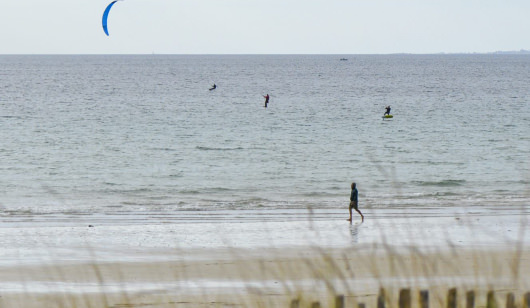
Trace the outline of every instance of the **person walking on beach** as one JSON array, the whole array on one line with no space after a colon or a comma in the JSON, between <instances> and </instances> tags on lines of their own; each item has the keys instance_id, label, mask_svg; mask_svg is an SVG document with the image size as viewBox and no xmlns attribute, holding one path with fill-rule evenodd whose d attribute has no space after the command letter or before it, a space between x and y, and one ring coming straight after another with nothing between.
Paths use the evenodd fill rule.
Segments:
<instances>
[{"instance_id":1,"label":"person walking on beach","mask_svg":"<svg viewBox=\"0 0 530 308\"><path fill-rule=\"evenodd\" d=\"M265 104L264 106L266 109L269 102L269 97L270 99L269 94L265 94L267 95L263 96L265 99Z\"/></svg>"},{"instance_id":2,"label":"person walking on beach","mask_svg":"<svg viewBox=\"0 0 530 308\"><path fill-rule=\"evenodd\" d=\"M348 221L352 222L352 208L360 214L363 223L364 220L364 217L360 210L358 208L358 191L356 188L356 184L354 181L351 185L351 191L349 209L349 217Z\"/></svg>"}]
</instances>

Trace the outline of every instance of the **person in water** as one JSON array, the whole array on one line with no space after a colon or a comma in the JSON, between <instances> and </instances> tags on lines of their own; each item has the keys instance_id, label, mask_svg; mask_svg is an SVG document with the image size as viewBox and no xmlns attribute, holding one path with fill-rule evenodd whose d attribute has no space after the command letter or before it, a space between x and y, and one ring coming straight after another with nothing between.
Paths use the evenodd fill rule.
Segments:
<instances>
[{"instance_id":1,"label":"person in water","mask_svg":"<svg viewBox=\"0 0 530 308\"><path fill-rule=\"evenodd\" d=\"M385 107L386 111L384 115L390 115L390 113L391 107L389 106L387 106Z\"/></svg>"},{"instance_id":2,"label":"person in water","mask_svg":"<svg viewBox=\"0 0 530 308\"><path fill-rule=\"evenodd\" d=\"M215 83L213 85L209 90L211 91L216 89L217 87Z\"/></svg>"},{"instance_id":3,"label":"person in water","mask_svg":"<svg viewBox=\"0 0 530 308\"><path fill-rule=\"evenodd\" d=\"M363 223L364 219L364 217L360 210L358 208L358 191L356 188L356 184L355 182L351 184L351 191L349 209L349 217L348 221L352 222L352 209L355 209L360 215Z\"/></svg>"},{"instance_id":4,"label":"person in water","mask_svg":"<svg viewBox=\"0 0 530 308\"><path fill-rule=\"evenodd\" d=\"M267 95L263 96L265 99L264 107L267 108L269 101L269 94L265 94Z\"/></svg>"}]
</instances>

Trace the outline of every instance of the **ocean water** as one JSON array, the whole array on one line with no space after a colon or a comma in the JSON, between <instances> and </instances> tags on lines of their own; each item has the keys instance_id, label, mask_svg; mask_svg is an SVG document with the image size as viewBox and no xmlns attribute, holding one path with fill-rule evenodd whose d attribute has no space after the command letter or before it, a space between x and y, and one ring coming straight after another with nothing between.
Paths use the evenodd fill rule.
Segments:
<instances>
[{"instance_id":1,"label":"ocean water","mask_svg":"<svg viewBox=\"0 0 530 308\"><path fill-rule=\"evenodd\" d=\"M277 209L344 209L348 206L351 181L357 181L361 208L495 206L493 207L530 206L530 55L361 55L341 56L293 55L175 56L171 55L113 56L29 56L0 56L0 216L23 217L40 214L79 217L90 214L115 215L122 213L166 213L182 211ZM394 119L382 120L385 105L391 105ZM268 108L264 108L262 94L272 96ZM207 90L214 82L219 87L213 91Z\"/></svg>"}]
</instances>

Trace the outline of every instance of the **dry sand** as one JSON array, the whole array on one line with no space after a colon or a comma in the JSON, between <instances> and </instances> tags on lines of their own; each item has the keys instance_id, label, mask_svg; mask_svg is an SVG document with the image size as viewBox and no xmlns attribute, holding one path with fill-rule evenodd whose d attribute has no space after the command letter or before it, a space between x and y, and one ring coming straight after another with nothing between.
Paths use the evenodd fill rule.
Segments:
<instances>
[{"instance_id":1,"label":"dry sand","mask_svg":"<svg viewBox=\"0 0 530 308\"><path fill-rule=\"evenodd\" d=\"M352 307L354 303L363 302L374 308L380 287L386 288L391 302L397 303L397 293L400 288L427 289L431 291L431 306L444 306L445 293L449 287L456 287L462 292L473 289L479 292L477 302L484 301L486 291L495 290L501 303L504 299L506 292L514 292L520 302L522 294L530 289L528 275L530 271L530 251L487 249L421 252L415 249L401 249L397 251L389 248L372 246L343 249L321 249L310 247L292 249L230 250L210 250L211 259L204 258L205 251L185 252L189 254L197 253L198 261L130 262L90 264L81 263L57 265L31 265L2 268L2 277L4 281L26 280L27 290L11 291L4 289L0 295L0 307L240 307L287 307L292 299L300 297L304 302L320 301L326 308L335 294L344 294L347 306Z\"/></svg>"}]
</instances>

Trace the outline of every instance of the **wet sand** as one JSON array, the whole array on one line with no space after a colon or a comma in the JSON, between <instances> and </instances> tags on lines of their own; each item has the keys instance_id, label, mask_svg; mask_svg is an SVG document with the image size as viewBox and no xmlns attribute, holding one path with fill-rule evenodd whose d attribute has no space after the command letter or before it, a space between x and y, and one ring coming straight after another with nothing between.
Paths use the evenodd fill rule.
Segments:
<instances>
[{"instance_id":1,"label":"wet sand","mask_svg":"<svg viewBox=\"0 0 530 308\"><path fill-rule=\"evenodd\" d=\"M458 287L460 291L475 289L482 294L491 289L498 293L501 303L506 292L515 292L519 301L524 292L530 291L530 280L526 275L530 270L530 240L526 230L526 213L519 208L500 213L489 209L444 209L366 210L366 222L349 224L343 211L322 212L306 216L301 212L291 213L253 212L253 217L237 218L237 213L229 213L232 218L195 221L189 219L164 223L154 220L143 223L121 225L100 219L93 227L36 223L0 228L3 247L0 269L0 307L287 307L290 300L300 296L304 303L319 300L325 308L335 294L344 294L348 307L361 301L373 308L379 288L384 287L393 299L400 288L427 289L431 291L431 305L442 307L447 288ZM256 221L265 214L270 216L262 222Z\"/></svg>"}]
</instances>

